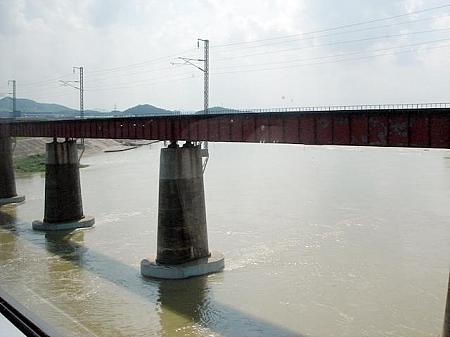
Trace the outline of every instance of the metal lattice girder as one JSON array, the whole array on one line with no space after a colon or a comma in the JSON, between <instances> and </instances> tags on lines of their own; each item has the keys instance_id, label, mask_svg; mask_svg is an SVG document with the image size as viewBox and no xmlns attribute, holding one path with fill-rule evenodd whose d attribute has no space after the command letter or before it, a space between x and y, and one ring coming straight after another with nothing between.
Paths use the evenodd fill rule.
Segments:
<instances>
[{"instance_id":1,"label":"metal lattice girder","mask_svg":"<svg viewBox=\"0 0 450 337\"><path fill-rule=\"evenodd\" d=\"M345 110L337 111L295 112L239 113L125 118L111 118L51 121L16 121L0 122L0 136L25 137L97 138L112 139L143 139L167 141L181 140L188 141L275 143L330 145L385 146L450 148L450 108L420 108L416 109Z\"/></svg>"}]
</instances>

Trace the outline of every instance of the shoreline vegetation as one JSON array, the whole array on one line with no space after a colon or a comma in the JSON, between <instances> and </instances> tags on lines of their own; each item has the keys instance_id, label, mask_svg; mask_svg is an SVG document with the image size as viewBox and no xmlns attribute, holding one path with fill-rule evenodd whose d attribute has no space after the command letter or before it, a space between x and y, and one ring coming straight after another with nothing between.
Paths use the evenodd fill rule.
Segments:
<instances>
[{"instance_id":1,"label":"shoreline vegetation","mask_svg":"<svg viewBox=\"0 0 450 337\"><path fill-rule=\"evenodd\" d=\"M45 148L45 144L50 140L45 138L17 138L18 142L15 151L14 165L15 171L19 176L24 176L35 173L45 173L45 168L46 154L39 150ZM155 141L105 140L88 139L85 144L86 148L85 155L89 155L107 152L119 152L131 150L143 146L159 142L160 141ZM80 164L79 168L84 168L89 167L89 165Z\"/></svg>"},{"instance_id":2,"label":"shoreline vegetation","mask_svg":"<svg viewBox=\"0 0 450 337\"><path fill-rule=\"evenodd\" d=\"M36 155L31 155L15 159L15 170L17 173L24 174L45 172L45 166L46 154L34 154ZM80 168L85 168L89 166L89 165L80 164Z\"/></svg>"}]
</instances>

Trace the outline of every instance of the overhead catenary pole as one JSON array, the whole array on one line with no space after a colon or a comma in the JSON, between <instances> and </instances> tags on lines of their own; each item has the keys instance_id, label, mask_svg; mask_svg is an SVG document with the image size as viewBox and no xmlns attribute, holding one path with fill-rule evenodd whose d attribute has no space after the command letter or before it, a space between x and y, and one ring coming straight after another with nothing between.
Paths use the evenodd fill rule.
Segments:
<instances>
[{"instance_id":1,"label":"overhead catenary pole","mask_svg":"<svg viewBox=\"0 0 450 337\"><path fill-rule=\"evenodd\" d=\"M84 69L81 65L80 67L73 67L73 71L75 72L76 68L79 72L79 83L80 101L80 118L83 119L84 119Z\"/></svg>"},{"instance_id":2,"label":"overhead catenary pole","mask_svg":"<svg viewBox=\"0 0 450 337\"><path fill-rule=\"evenodd\" d=\"M200 48L200 42L204 42L204 58L200 59L180 57L177 59L184 61L181 63L176 63L172 62L173 65L179 64L184 65L189 65L193 66L198 69L204 73L204 99L203 114L209 114L209 40L197 38L197 47ZM203 151L202 157L206 158L203 164L203 171L205 170L209 158L208 143L209 142L205 141L201 143ZM203 62L203 68L197 65L195 62Z\"/></svg>"},{"instance_id":3,"label":"overhead catenary pole","mask_svg":"<svg viewBox=\"0 0 450 337\"><path fill-rule=\"evenodd\" d=\"M208 114L209 112L209 40L205 39L198 39L198 41L203 41L204 43L204 98L204 114ZM203 172L206 168L206 166L208 162L209 156L208 143L206 140L203 144L204 151L206 152L204 164L203 162Z\"/></svg>"},{"instance_id":4,"label":"overhead catenary pole","mask_svg":"<svg viewBox=\"0 0 450 337\"><path fill-rule=\"evenodd\" d=\"M203 113L206 114L209 112L209 40L205 39L197 39L197 43L198 49L200 46L200 41L204 43L204 59L189 58L183 57L178 57L179 60L184 61L180 63L172 62L171 61L172 65L189 65L193 66L198 69L204 73L204 102ZM198 62L203 62L203 67L196 64Z\"/></svg>"},{"instance_id":5,"label":"overhead catenary pole","mask_svg":"<svg viewBox=\"0 0 450 337\"><path fill-rule=\"evenodd\" d=\"M74 74L77 69L79 72L79 81L71 81L73 82L77 82L79 83L79 87L71 86L79 90L79 101L80 119L84 119L84 67L80 66L81 67L73 67L73 72ZM80 161L85 149L85 145L84 138L81 139L81 144L78 145L81 147L81 153L79 157L78 161ZM69 81L66 81L62 83L66 84L64 85L69 85Z\"/></svg>"},{"instance_id":6,"label":"overhead catenary pole","mask_svg":"<svg viewBox=\"0 0 450 337\"><path fill-rule=\"evenodd\" d=\"M204 43L204 114L208 114L209 106L209 40L198 39L198 41L203 41Z\"/></svg>"}]
</instances>

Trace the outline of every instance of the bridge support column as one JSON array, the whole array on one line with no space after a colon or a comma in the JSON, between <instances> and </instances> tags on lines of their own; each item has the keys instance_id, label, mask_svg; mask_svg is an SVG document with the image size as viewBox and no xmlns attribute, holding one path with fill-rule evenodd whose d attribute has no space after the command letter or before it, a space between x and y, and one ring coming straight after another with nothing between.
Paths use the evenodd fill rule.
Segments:
<instances>
[{"instance_id":1,"label":"bridge support column","mask_svg":"<svg viewBox=\"0 0 450 337\"><path fill-rule=\"evenodd\" d=\"M25 196L18 196L16 190L15 176L14 172L11 139L10 137L1 137L0 140L0 206L13 203L19 203L25 200Z\"/></svg>"},{"instance_id":2,"label":"bridge support column","mask_svg":"<svg viewBox=\"0 0 450 337\"><path fill-rule=\"evenodd\" d=\"M33 229L46 231L61 230L69 230L86 227L91 227L95 221L93 217L84 216L83 212L78 159L77 145L75 140L67 140L64 142L59 142L55 139L52 143L46 143L47 158L46 167L45 196L45 204L44 217L43 221L35 221L32 223Z\"/></svg>"},{"instance_id":3,"label":"bridge support column","mask_svg":"<svg viewBox=\"0 0 450 337\"><path fill-rule=\"evenodd\" d=\"M141 263L141 272L144 276L167 279L178 279L192 277L220 271L224 268L224 259L222 254L216 253L210 254L208 246L205 200L201 151L200 147L187 143L182 147L178 147L177 143L172 143L169 147L161 150L160 163L159 200L158 223L157 254L156 259L144 259Z\"/></svg>"}]
</instances>

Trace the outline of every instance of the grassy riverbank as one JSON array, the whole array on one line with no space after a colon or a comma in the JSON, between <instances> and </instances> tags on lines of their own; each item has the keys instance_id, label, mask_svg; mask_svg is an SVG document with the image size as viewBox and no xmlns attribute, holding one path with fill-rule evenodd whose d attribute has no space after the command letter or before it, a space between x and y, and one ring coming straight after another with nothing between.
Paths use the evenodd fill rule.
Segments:
<instances>
[{"instance_id":1,"label":"grassy riverbank","mask_svg":"<svg viewBox=\"0 0 450 337\"><path fill-rule=\"evenodd\" d=\"M46 156L43 154L35 154L37 155L32 155L16 159L15 162L15 168L17 172L22 173L26 173L45 172L45 162Z\"/></svg>"},{"instance_id":2,"label":"grassy riverbank","mask_svg":"<svg viewBox=\"0 0 450 337\"><path fill-rule=\"evenodd\" d=\"M32 173L45 172L45 166L46 154L37 154L15 159L15 168L16 172L21 173ZM88 167L88 165L80 165L80 168Z\"/></svg>"}]
</instances>

